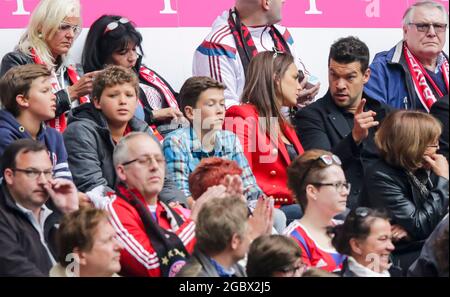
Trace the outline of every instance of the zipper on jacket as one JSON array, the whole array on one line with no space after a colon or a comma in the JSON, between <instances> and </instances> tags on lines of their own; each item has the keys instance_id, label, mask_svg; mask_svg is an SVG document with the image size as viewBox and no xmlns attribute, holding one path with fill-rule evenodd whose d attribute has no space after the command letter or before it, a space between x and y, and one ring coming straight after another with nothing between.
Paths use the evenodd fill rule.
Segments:
<instances>
[{"instance_id":1,"label":"zipper on jacket","mask_svg":"<svg viewBox=\"0 0 450 297\"><path fill-rule=\"evenodd\" d=\"M408 110L408 99L406 95L403 99L404 109L407 110Z\"/></svg>"}]
</instances>

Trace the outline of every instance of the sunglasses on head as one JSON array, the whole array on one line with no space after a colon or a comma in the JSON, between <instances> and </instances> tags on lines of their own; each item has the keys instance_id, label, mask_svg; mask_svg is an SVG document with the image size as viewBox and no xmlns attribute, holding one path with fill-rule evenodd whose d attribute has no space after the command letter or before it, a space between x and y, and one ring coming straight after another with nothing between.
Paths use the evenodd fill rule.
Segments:
<instances>
[{"instance_id":1,"label":"sunglasses on head","mask_svg":"<svg viewBox=\"0 0 450 297\"><path fill-rule=\"evenodd\" d=\"M106 27L103 34L105 34L109 32L114 30L119 27L119 24L124 24L129 23L129 20L126 18L123 17L118 20L110 22Z\"/></svg>"}]
</instances>

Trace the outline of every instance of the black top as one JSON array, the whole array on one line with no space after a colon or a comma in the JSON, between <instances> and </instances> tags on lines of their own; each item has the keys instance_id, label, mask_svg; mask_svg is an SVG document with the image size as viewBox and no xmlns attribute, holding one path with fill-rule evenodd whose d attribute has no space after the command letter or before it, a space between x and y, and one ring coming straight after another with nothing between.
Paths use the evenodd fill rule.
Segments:
<instances>
[{"instance_id":1,"label":"black top","mask_svg":"<svg viewBox=\"0 0 450 297\"><path fill-rule=\"evenodd\" d=\"M291 161L291 162L295 160L294 159L298 156L298 152L295 149L294 145L290 144L286 144L285 142L286 149L288 153L289 157Z\"/></svg>"}]
</instances>

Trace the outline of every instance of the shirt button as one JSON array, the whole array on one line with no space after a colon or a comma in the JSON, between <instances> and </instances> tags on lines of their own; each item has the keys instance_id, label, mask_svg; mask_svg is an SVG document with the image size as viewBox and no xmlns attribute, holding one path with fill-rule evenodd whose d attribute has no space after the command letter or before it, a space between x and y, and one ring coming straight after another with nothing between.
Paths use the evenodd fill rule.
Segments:
<instances>
[{"instance_id":1,"label":"shirt button","mask_svg":"<svg viewBox=\"0 0 450 297\"><path fill-rule=\"evenodd\" d=\"M270 171L270 175L275 176L276 175L276 171L275 170L271 170L273 171Z\"/></svg>"},{"instance_id":2,"label":"shirt button","mask_svg":"<svg viewBox=\"0 0 450 297\"><path fill-rule=\"evenodd\" d=\"M273 188L276 188L276 185L272 185Z\"/></svg>"},{"instance_id":3,"label":"shirt button","mask_svg":"<svg viewBox=\"0 0 450 297\"><path fill-rule=\"evenodd\" d=\"M272 151L272 155L278 155L278 149L274 148Z\"/></svg>"}]
</instances>

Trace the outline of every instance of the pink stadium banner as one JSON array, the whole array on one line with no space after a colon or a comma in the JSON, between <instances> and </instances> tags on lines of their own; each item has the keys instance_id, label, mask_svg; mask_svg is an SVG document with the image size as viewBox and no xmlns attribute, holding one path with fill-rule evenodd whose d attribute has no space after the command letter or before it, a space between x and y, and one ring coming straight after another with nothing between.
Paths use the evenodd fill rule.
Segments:
<instances>
[{"instance_id":1,"label":"pink stadium banner","mask_svg":"<svg viewBox=\"0 0 450 297\"><path fill-rule=\"evenodd\" d=\"M401 20L403 13L408 6L415 2L414 0L286 0L283 9L283 19L282 24L289 27L312 28L400 28ZM92 22L103 14L116 14L124 16L135 22L140 27L209 27L217 16L223 11L233 6L235 0L81 0L82 6L83 27L89 27ZM30 14L40 0L0 0L0 29L7 28L22 28L27 25ZM448 8L449 0L441 0L439 1Z\"/></svg>"}]
</instances>

